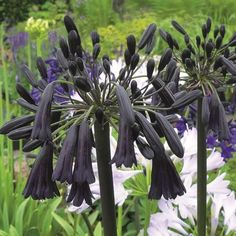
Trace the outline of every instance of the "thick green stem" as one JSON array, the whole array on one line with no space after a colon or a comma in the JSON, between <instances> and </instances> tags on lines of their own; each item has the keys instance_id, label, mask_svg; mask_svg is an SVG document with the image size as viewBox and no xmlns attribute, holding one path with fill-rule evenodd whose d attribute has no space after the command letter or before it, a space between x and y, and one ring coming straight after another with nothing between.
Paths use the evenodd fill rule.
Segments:
<instances>
[{"instance_id":1,"label":"thick green stem","mask_svg":"<svg viewBox=\"0 0 236 236\"><path fill-rule=\"evenodd\" d=\"M42 42L40 38L37 38L36 41L36 52L38 57L41 57L42 55L41 45L42 46L41 44Z\"/></svg>"},{"instance_id":2,"label":"thick green stem","mask_svg":"<svg viewBox=\"0 0 236 236\"><path fill-rule=\"evenodd\" d=\"M114 199L113 181L111 165L109 164L110 160L110 142L109 123L104 124L104 126L100 125L96 120L95 125L95 134L96 148L97 158L98 170L100 190L101 199L102 213L102 220L104 231L104 236L117 236L116 225L116 217Z\"/></svg>"},{"instance_id":3,"label":"thick green stem","mask_svg":"<svg viewBox=\"0 0 236 236\"><path fill-rule=\"evenodd\" d=\"M147 232L149 224L150 224L151 209L150 208L150 200L147 195L145 199L145 212L144 229L144 236L148 236L148 232ZM151 179L151 172L150 165L147 165L146 168L146 178L147 190L150 185Z\"/></svg>"},{"instance_id":4,"label":"thick green stem","mask_svg":"<svg viewBox=\"0 0 236 236\"><path fill-rule=\"evenodd\" d=\"M207 199L206 195L207 185L207 172L206 141L206 132L204 124L202 122L202 98L198 98L198 107L197 130L198 134L197 141L198 139L197 148L197 215L198 235L201 236L205 236L206 234L206 205Z\"/></svg>"},{"instance_id":5,"label":"thick green stem","mask_svg":"<svg viewBox=\"0 0 236 236\"><path fill-rule=\"evenodd\" d=\"M31 45L30 38L28 38L27 51L28 65L29 69L33 69L30 67L32 67L31 58Z\"/></svg>"},{"instance_id":6,"label":"thick green stem","mask_svg":"<svg viewBox=\"0 0 236 236\"><path fill-rule=\"evenodd\" d=\"M87 213L81 213L81 215L88 229L89 235L90 236L94 236L92 227L88 218L86 214Z\"/></svg>"},{"instance_id":7,"label":"thick green stem","mask_svg":"<svg viewBox=\"0 0 236 236\"><path fill-rule=\"evenodd\" d=\"M117 236L122 236L122 219L123 209L122 205L120 206L118 206L118 213L117 228Z\"/></svg>"}]
</instances>

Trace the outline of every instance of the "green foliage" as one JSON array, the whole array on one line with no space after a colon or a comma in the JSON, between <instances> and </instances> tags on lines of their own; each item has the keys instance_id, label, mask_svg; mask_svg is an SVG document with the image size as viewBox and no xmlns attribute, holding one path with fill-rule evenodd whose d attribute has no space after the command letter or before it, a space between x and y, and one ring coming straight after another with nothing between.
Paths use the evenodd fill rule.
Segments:
<instances>
[{"instance_id":1,"label":"green foliage","mask_svg":"<svg viewBox=\"0 0 236 236\"><path fill-rule=\"evenodd\" d=\"M148 11L155 12L158 18L162 20L163 19L171 17L173 18L173 14L176 17L180 17L190 16L195 19L199 15L211 16L214 20L218 20L222 23L226 23L231 24L235 23L236 17L235 19L236 3L234 0L225 1L223 0L193 0L189 1L181 0L174 0L176 1L168 0L163 1L161 0L146 0L145 2L141 0L129 0L125 2L125 7L126 11L134 13L134 10L139 11Z\"/></svg>"},{"instance_id":2,"label":"green foliage","mask_svg":"<svg viewBox=\"0 0 236 236\"><path fill-rule=\"evenodd\" d=\"M45 1L45 3L40 5L34 4L36 5L32 5L29 12L29 16L31 17L44 19L48 20L49 19L56 21L61 21L66 13L67 13L68 7L69 6L65 3L67 2L62 0L59 0L55 1Z\"/></svg>"},{"instance_id":3,"label":"green foliage","mask_svg":"<svg viewBox=\"0 0 236 236\"><path fill-rule=\"evenodd\" d=\"M28 9L30 5L30 1L28 0L17 1L13 0L2 0L0 6L0 21L3 22L1 21L7 20L10 25L17 23L19 21L25 20L27 18L28 12L27 8Z\"/></svg>"},{"instance_id":4,"label":"green foliage","mask_svg":"<svg viewBox=\"0 0 236 236\"><path fill-rule=\"evenodd\" d=\"M105 26L116 23L120 20L119 19L118 15L113 11L112 6L112 1L110 0L87 0L81 2L78 7L78 11L75 11L75 19L78 19L78 23L81 28L85 28L87 32L89 32L93 30L95 30L99 27Z\"/></svg>"},{"instance_id":5,"label":"green foliage","mask_svg":"<svg viewBox=\"0 0 236 236\"><path fill-rule=\"evenodd\" d=\"M234 191L236 191L236 171L235 173L236 167L236 155L234 155L234 157L230 159L227 160L227 162L221 170L223 171L221 172L226 172L226 179L230 180L230 188Z\"/></svg>"}]
</instances>

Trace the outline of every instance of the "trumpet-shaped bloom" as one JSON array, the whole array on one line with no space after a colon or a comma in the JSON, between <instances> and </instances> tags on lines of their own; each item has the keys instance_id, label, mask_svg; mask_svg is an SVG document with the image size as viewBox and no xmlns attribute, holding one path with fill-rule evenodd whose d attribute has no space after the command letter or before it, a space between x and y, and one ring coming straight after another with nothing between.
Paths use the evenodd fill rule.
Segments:
<instances>
[{"instance_id":1,"label":"trumpet-shaped bloom","mask_svg":"<svg viewBox=\"0 0 236 236\"><path fill-rule=\"evenodd\" d=\"M53 160L53 145L49 142L47 143L45 142L32 168L23 193L25 197L29 197L30 196L34 199L41 199L52 198L56 196L56 195L60 195L55 182L51 179L52 174L53 170L52 162Z\"/></svg>"}]
</instances>

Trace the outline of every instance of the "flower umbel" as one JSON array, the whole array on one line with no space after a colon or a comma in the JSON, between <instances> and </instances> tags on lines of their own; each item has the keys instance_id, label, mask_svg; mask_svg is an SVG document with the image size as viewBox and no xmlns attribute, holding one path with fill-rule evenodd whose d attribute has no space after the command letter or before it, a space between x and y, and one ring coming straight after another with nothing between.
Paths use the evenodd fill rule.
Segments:
<instances>
[{"instance_id":1,"label":"flower umbel","mask_svg":"<svg viewBox=\"0 0 236 236\"><path fill-rule=\"evenodd\" d=\"M115 163L117 167L123 166L130 167L137 164L134 149L134 141L138 142L138 146L145 157L153 160L152 180L149 198L159 199L163 195L166 199L173 198L184 193L185 189L171 160L167 154L157 132L161 133L167 140L173 152L179 157L183 157L183 148L173 128L169 123L170 116L166 118L166 113L170 114L175 110L191 103L202 94L199 90L188 93L178 98L179 69L176 63L172 58L172 51L171 47L165 51L158 66L159 71L155 72L155 61L150 58L147 64L147 74L139 76L140 82L136 83L136 73L147 58L139 57L139 50L145 49L145 53L150 57L155 35L156 25L152 24L148 26L137 45L135 37L131 34L127 39L127 48L124 54L126 64L120 71L119 75L115 76L112 70L111 63L107 55L100 56L101 48L99 35L95 32L91 33L93 49L91 53L86 52L83 47L79 31L71 18L67 16L63 19L68 33L68 40L60 38L60 47L57 51L57 61L62 72L51 84L48 80L48 71L47 66L41 58L37 59L37 66L42 78L38 81L25 65L23 71L32 87L37 89L41 95L39 104L32 104L28 96L28 100L22 99L17 101L20 105L35 114L33 126L28 127L33 120L12 122L13 126L9 125L11 130L3 128L5 135L16 128L27 129L27 132L14 137L29 139L23 150L33 150L42 144L42 149L33 167L24 193L26 197L30 196L39 199L57 195L55 180L72 184L67 200L78 206L85 202L90 205L92 196L89 185L95 181L91 160L91 152L94 145L96 149L92 132L94 125L99 123L100 130L109 124L114 130L118 131L118 142L115 153L111 163ZM55 155L60 154L53 172L52 163L53 150ZM59 94L56 89L57 85L63 86L64 92ZM46 179L47 187L39 181ZM63 100L54 99L58 96L62 96ZM53 119L54 114L58 114L57 119ZM143 86L138 88L139 83ZM156 100L155 104L150 101Z\"/></svg>"}]
</instances>

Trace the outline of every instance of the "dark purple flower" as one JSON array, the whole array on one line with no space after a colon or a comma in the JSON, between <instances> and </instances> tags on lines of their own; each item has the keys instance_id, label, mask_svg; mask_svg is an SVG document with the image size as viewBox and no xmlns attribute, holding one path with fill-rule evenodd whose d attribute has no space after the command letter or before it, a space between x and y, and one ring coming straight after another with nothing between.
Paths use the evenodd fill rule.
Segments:
<instances>
[{"instance_id":1,"label":"dark purple flower","mask_svg":"<svg viewBox=\"0 0 236 236\"><path fill-rule=\"evenodd\" d=\"M115 163L117 167L119 167L123 164L126 167L132 167L133 164L137 165L137 161L135 156L134 147L134 137L133 130L130 125L121 118L120 120L119 127L119 131L117 147L113 159L111 160L111 164Z\"/></svg>"},{"instance_id":2,"label":"dark purple flower","mask_svg":"<svg viewBox=\"0 0 236 236\"><path fill-rule=\"evenodd\" d=\"M88 120L84 119L80 125L79 131L79 135L78 139L75 164L73 175L73 182L75 182L79 184L82 184L86 182L90 184L95 182L95 179L92 167L91 156L92 144L91 129L90 131Z\"/></svg>"},{"instance_id":3,"label":"dark purple flower","mask_svg":"<svg viewBox=\"0 0 236 236\"><path fill-rule=\"evenodd\" d=\"M32 139L36 139L40 140L44 142L45 141L52 140L51 133L51 126L50 128L51 120L51 107L53 96L54 84L52 83L50 84L48 84L44 91L42 95L42 98L39 104L37 112L35 118L34 125L31 136Z\"/></svg>"},{"instance_id":4,"label":"dark purple flower","mask_svg":"<svg viewBox=\"0 0 236 236\"><path fill-rule=\"evenodd\" d=\"M46 60L45 59L45 63L50 66L47 67L47 83L50 83L57 80L57 79L60 75L62 72L62 68L60 67L58 62L56 58L50 58ZM68 100L63 97L59 96L59 95L63 95L65 92L65 90L60 85L56 85L55 87L54 100L58 102L63 102ZM41 93L40 92L37 88L33 88L31 92L31 94L37 104L39 103L41 97Z\"/></svg>"},{"instance_id":5,"label":"dark purple flower","mask_svg":"<svg viewBox=\"0 0 236 236\"><path fill-rule=\"evenodd\" d=\"M69 202L73 201L73 205L75 206L79 206L83 203L84 199L85 201L88 205L92 205L92 199L93 197L88 183L86 182L80 184L75 182L76 183L72 183L71 189L69 195L67 199L67 202Z\"/></svg>"},{"instance_id":6,"label":"dark purple flower","mask_svg":"<svg viewBox=\"0 0 236 236\"><path fill-rule=\"evenodd\" d=\"M152 160L152 168L151 181L151 185L149 193L149 198L152 199L160 199L162 196L166 199L174 199L178 196L179 196L183 195L186 191L184 186L176 169L169 156L168 156L164 153L156 153L156 155Z\"/></svg>"},{"instance_id":7,"label":"dark purple flower","mask_svg":"<svg viewBox=\"0 0 236 236\"><path fill-rule=\"evenodd\" d=\"M158 135L153 127L146 119L141 113L137 112L135 114L136 120L140 126L143 133L148 143L154 152L154 157L152 160L152 166L151 187L149 193L149 199L160 199L162 195L167 199L176 198L177 195L181 196L186 192L185 188L169 156L166 155L164 147L160 140Z\"/></svg>"},{"instance_id":8,"label":"dark purple flower","mask_svg":"<svg viewBox=\"0 0 236 236\"><path fill-rule=\"evenodd\" d=\"M176 127L178 131L178 135L180 136L184 135L183 134L187 129L187 122L185 118L183 117L182 117L176 122L175 129Z\"/></svg>"},{"instance_id":9,"label":"dark purple flower","mask_svg":"<svg viewBox=\"0 0 236 236\"><path fill-rule=\"evenodd\" d=\"M222 157L227 158L231 158L232 156L232 152L235 152L235 148L233 148L232 144L231 144L226 141L223 141L220 143L221 151L222 149L221 153Z\"/></svg>"},{"instance_id":10,"label":"dark purple flower","mask_svg":"<svg viewBox=\"0 0 236 236\"><path fill-rule=\"evenodd\" d=\"M76 149L77 140L79 129L80 128L76 125L72 125L74 126L71 126L63 143L62 149L61 149L57 163L52 176L52 180L56 180L62 182L60 183L66 182L70 184L72 183L72 171L73 161Z\"/></svg>"},{"instance_id":11,"label":"dark purple flower","mask_svg":"<svg viewBox=\"0 0 236 236\"><path fill-rule=\"evenodd\" d=\"M236 144L236 122L235 121L231 121L227 124L229 125L230 133L230 143L234 145Z\"/></svg>"},{"instance_id":12,"label":"dark purple flower","mask_svg":"<svg viewBox=\"0 0 236 236\"><path fill-rule=\"evenodd\" d=\"M215 135L211 134L210 134L208 135L207 136L207 141L206 139L207 144L207 148L211 148L212 149L218 145L217 141L217 137Z\"/></svg>"},{"instance_id":13,"label":"dark purple flower","mask_svg":"<svg viewBox=\"0 0 236 236\"><path fill-rule=\"evenodd\" d=\"M115 154L111 162L111 164L116 163L116 167L120 167L123 163L125 167L132 167L133 164L137 165L134 149L134 128L135 121L134 114L130 100L128 95L124 88L122 86L118 85L116 89L117 98L119 107L120 118L119 125L119 131L118 142Z\"/></svg>"},{"instance_id":14,"label":"dark purple flower","mask_svg":"<svg viewBox=\"0 0 236 236\"><path fill-rule=\"evenodd\" d=\"M32 168L29 176L24 190L23 193L26 198L30 196L34 199L41 200L41 199L52 198L56 196L56 195L59 196L60 194L57 188L56 183L51 180L53 169L52 160L53 162L53 144L50 142L45 142Z\"/></svg>"}]
</instances>

